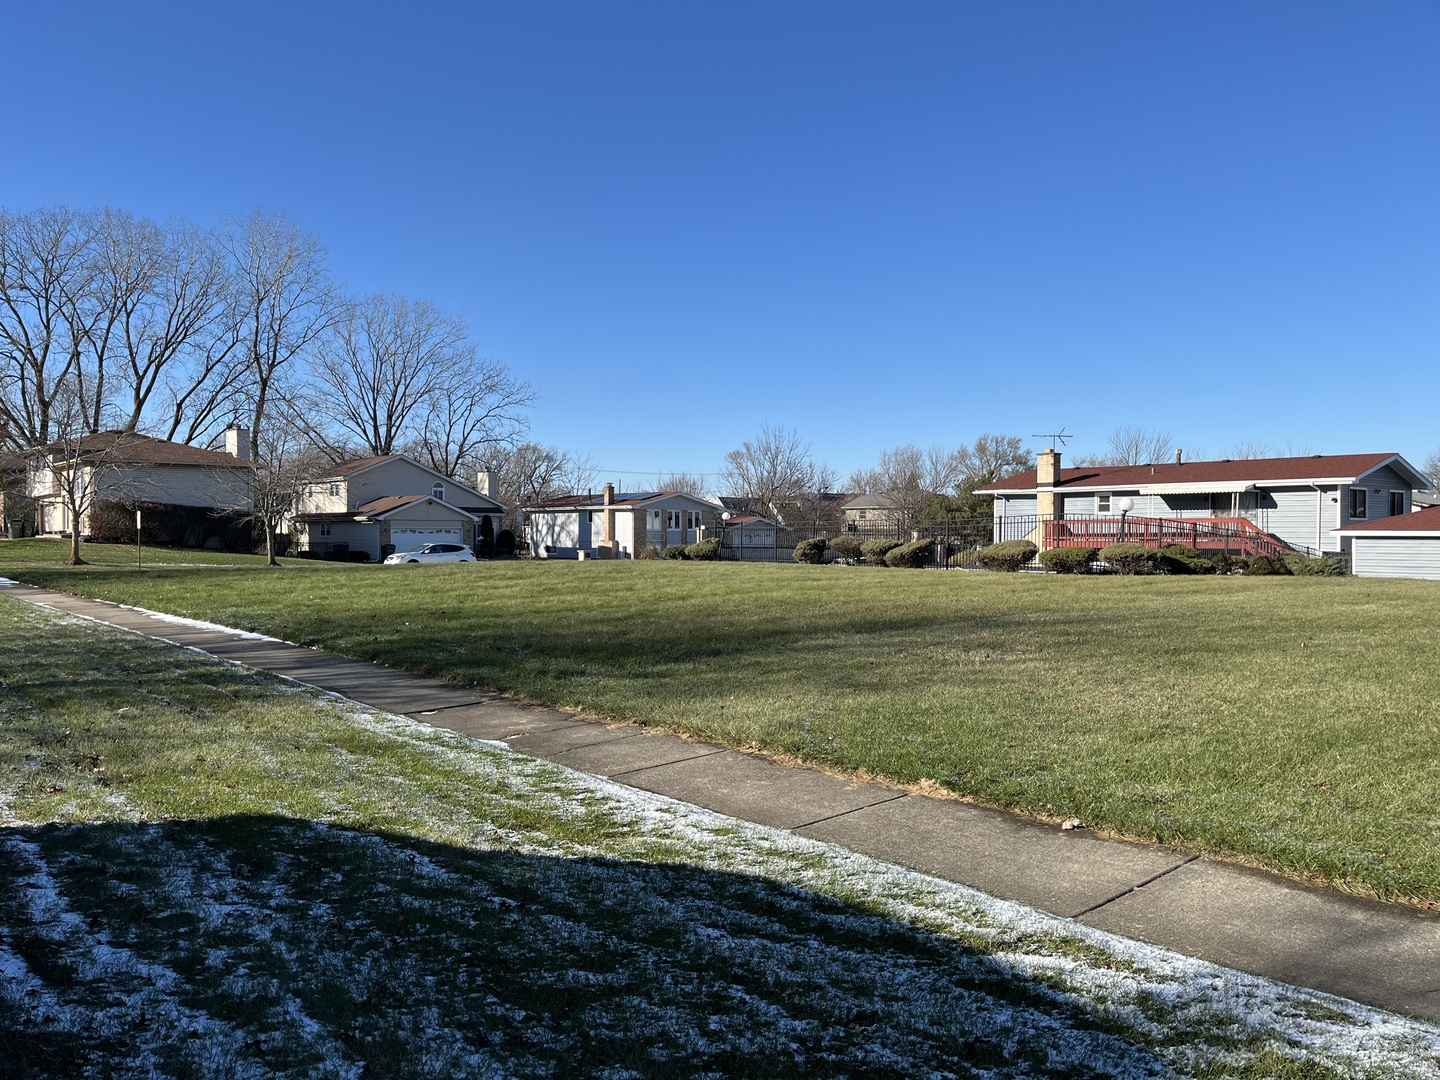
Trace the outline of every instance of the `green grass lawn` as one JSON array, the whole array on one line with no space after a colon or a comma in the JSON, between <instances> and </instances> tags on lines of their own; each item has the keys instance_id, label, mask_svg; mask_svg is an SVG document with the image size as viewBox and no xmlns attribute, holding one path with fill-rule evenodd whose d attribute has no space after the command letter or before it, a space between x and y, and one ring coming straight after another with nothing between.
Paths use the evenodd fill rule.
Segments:
<instances>
[{"instance_id":1,"label":"green grass lawn","mask_svg":"<svg viewBox=\"0 0 1440 1080\"><path fill-rule=\"evenodd\" d=\"M1435 690L1440 584L1352 579L1061 577L780 565L550 562L395 568L299 564L299 568L61 568L56 545L24 541L0 545L0 575L236 626L354 656L857 773L872 774L1046 817L1075 817L1100 830L1243 860L1392 899L1440 904L1440 711ZM119 556L125 551L91 546L86 557Z\"/></svg>"},{"instance_id":2,"label":"green grass lawn","mask_svg":"<svg viewBox=\"0 0 1440 1080\"><path fill-rule=\"evenodd\" d=\"M0 598L0 1076L351 1077L368 1076L839 1077L1414 1077L1440 1068L1440 1032L1308 991L1291 989L1101 934L825 845L706 812L357 706L173 646ZM353 579L324 576L333 592Z\"/></svg>"}]
</instances>

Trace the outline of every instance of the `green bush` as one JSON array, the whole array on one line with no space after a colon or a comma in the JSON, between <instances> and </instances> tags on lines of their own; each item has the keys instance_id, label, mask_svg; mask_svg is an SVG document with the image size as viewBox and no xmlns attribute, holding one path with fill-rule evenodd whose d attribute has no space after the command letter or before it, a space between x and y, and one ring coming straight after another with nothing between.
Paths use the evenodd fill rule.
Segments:
<instances>
[{"instance_id":1,"label":"green bush","mask_svg":"<svg viewBox=\"0 0 1440 1080\"><path fill-rule=\"evenodd\" d=\"M824 536L800 541L795 547L793 553L793 560L798 563L817 564L823 563L827 542Z\"/></svg>"},{"instance_id":2,"label":"green bush","mask_svg":"<svg viewBox=\"0 0 1440 1080\"><path fill-rule=\"evenodd\" d=\"M1160 568L1161 552L1138 543L1123 542L1110 545L1100 550L1099 556L1110 568L1112 572L1124 575L1146 575L1158 573Z\"/></svg>"},{"instance_id":3,"label":"green bush","mask_svg":"<svg viewBox=\"0 0 1440 1080\"><path fill-rule=\"evenodd\" d=\"M720 538L709 538L690 545L684 549L686 557L691 560L700 561L714 561L720 558Z\"/></svg>"},{"instance_id":4,"label":"green bush","mask_svg":"<svg viewBox=\"0 0 1440 1080\"><path fill-rule=\"evenodd\" d=\"M1334 577L1347 575L1343 561L1337 555L1327 555L1315 558L1308 558L1298 553L1284 556L1284 561L1294 576L1315 576Z\"/></svg>"},{"instance_id":5,"label":"green bush","mask_svg":"<svg viewBox=\"0 0 1440 1080\"><path fill-rule=\"evenodd\" d=\"M935 541L927 538L914 541L895 547L886 554L885 561L887 566L899 568L924 568L931 559Z\"/></svg>"},{"instance_id":6,"label":"green bush","mask_svg":"<svg viewBox=\"0 0 1440 1080\"><path fill-rule=\"evenodd\" d=\"M1035 557L1039 549L1035 544L1027 540L1010 540L979 549L975 557L980 566L987 570L1003 572L1017 572Z\"/></svg>"},{"instance_id":7,"label":"green bush","mask_svg":"<svg viewBox=\"0 0 1440 1080\"><path fill-rule=\"evenodd\" d=\"M1291 576L1291 569L1282 558L1265 555L1260 555L1251 560L1249 565L1244 572L1248 576Z\"/></svg>"},{"instance_id":8,"label":"green bush","mask_svg":"<svg viewBox=\"0 0 1440 1080\"><path fill-rule=\"evenodd\" d=\"M829 548L837 557L850 562L856 562L863 556L861 540L852 536L843 536L830 541Z\"/></svg>"},{"instance_id":9,"label":"green bush","mask_svg":"<svg viewBox=\"0 0 1440 1080\"><path fill-rule=\"evenodd\" d=\"M1044 551L1039 554L1039 560L1046 569L1059 574L1086 574L1091 572L1091 565L1098 555L1097 549L1084 547L1059 547Z\"/></svg>"},{"instance_id":10,"label":"green bush","mask_svg":"<svg viewBox=\"0 0 1440 1080\"><path fill-rule=\"evenodd\" d=\"M687 547L683 545L672 545L664 548L661 554L661 559L672 560L686 560L690 558Z\"/></svg>"},{"instance_id":11,"label":"green bush","mask_svg":"<svg viewBox=\"0 0 1440 1080\"><path fill-rule=\"evenodd\" d=\"M1160 549L1158 564L1161 571L1170 574L1212 574L1216 572L1215 562L1195 549L1178 544L1172 544Z\"/></svg>"},{"instance_id":12,"label":"green bush","mask_svg":"<svg viewBox=\"0 0 1440 1080\"><path fill-rule=\"evenodd\" d=\"M1242 557L1230 555L1229 553L1219 552L1210 557L1217 573L1223 575L1238 573L1243 573L1248 566L1248 561Z\"/></svg>"},{"instance_id":13,"label":"green bush","mask_svg":"<svg viewBox=\"0 0 1440 1080\"><path fill-rule=\"evenodd\" d=\"M886 565L885 558L891 551L900 546L900 541L889 539L871 539L862 543L861 551L868 565Z\"/></svg>"}]
</instances>

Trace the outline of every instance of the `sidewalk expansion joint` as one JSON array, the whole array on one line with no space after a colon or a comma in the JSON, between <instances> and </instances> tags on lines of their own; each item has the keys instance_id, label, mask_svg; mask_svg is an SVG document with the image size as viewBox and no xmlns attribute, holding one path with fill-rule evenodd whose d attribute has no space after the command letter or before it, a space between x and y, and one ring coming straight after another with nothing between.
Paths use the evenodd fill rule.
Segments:
<instances>
[{"instance_id":1,"label":"sidewalk expansion joint","mask_svg":"<svg viewBox=\"0 0 1440 1080\"><path fill-rule=\"evenodd\" d=\"M1200 855L1191 855L1175 865L1157 873L1102 900L1070 916L1071 920L1077 920L1145 887L1187 865L1199 859Z\"/></svg>"},{"instance_id":2,"label":"sidewalk expansion joint","mask_svg":"<svg viewBox=\"0 0 1440 1080\"><path fill-rule=\"evenodd\" d=\"M630 734L623 735L610 739L598 739L592 742L583 743L555 752L551 757L552 761L558 759L569 753L600 745L606 745L641 737L645 735L644 730ZM522 738L531 733L524 733L511 738ZM544 734L537 731L532 734Z\"/></svg>"},{"instance_id":3,"label":"sidewalk expansion joint","mask_svg":"<svg viewBox=\"0 0 1440 1080\"><path fill-rule=\"evenodd\" d=\"M726 748L719 748L688 757L672 760L612 774L604 778L614 780L621 777L632 776L639 773L680 763L693 761L717 754L728 752Z\"/></svg>"},{"instance_id":4,"label":"sidewalk expansion joint","mask_svg":"<svg viewBox=\"0 0 1440 1080\"><path fill-rule=\"evenodd\" d=\"M431 716L452 709L473 707L492 703L493 699L480 699L474 701L451 705L440 706L434 709L424 710L417 713L407 715L424 716Z\"/></svg>"},{"instance_id":5,"label":"sidewalk expansion joint","mask_svg":"<svg viewBox=\"0 0 1440 1080\"><path fill-rule=\"evenodd\" d=\"M833 814L824 816L808 822L791 827L788 831L795 832L825 822L834 820L841 817L888 803L907 797L908 793L904 792L870 803Z\"/></svg>"}]
</instances>

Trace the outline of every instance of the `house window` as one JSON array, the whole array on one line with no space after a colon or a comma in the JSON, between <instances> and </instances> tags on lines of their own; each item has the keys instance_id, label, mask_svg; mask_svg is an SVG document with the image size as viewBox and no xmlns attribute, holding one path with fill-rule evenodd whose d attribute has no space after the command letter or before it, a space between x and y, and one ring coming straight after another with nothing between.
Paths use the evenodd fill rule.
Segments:
<instances>
[{"instance_id":1,"label":"house window","mask_svg":"<svg viewBox=\"0 0 1440 1080\"><path fill-rule=\"evenodd\" d=\"M444 501L445 493L444 483L437 482L433 484L431 491L431 495L435 500Z\"/></svg>"},{"instance_id":2,"label":"house window","mask_svg":"<svg viewBox=\"0 0 1440 1080\"><path fill-rule=\"evenodd\" d=\"M1390 491L1390 516L1400 515L1406 513L1406 493L1403 491Z\"/></svg>"},{"instance_id":3,"label":"house window","mask_svg":"<svg viewBox=\"0 0 1440 1080\"><path fill-rule=\"evenodd\" d=\"M331 526L329 522L320 522L318 525L318 535L322 537L329 537L331 534Z\"/></svg>"},{"instance_id":4,"label":"house window","mask_svg":"<svg viewBox=\"0 0 1440 1080\"><path fill-rule=\"evenodd\" d=\"M867 520L867 510L861 508L858 512L858 518L861 520Z\"/></svg>"},{"instance_id":5,"label":"house window","mask_svg":"<svg viewBox=\"0 0 1440 1080\"><path fill-rule=\"evenodd\" d=\"M1097 495L1097 503L1096 510L1097 514L1108 514L1112 512L1111 503L1112 496L1109 493Z\"/></svg>"},{"instance_id":6,"label":"house window","mask_svg":"<svg viewBox=\"0 0 1440 1080\"><path fill-rule=\"evenodd\" d=\"M667 520L666 529L675 529L677 530L681 528L681 512L677 510L670 510L665 512Z\"/></svg>"},{"instance_id":7,"label":"house window","mask_svg":"<svg viewBox=\"0 0 1440 1080\"><path fill-rule=\"evenodd\" d=\"M341 494L341 484L337 482L328 483L328 495L334 497L339 497Z\"/></svg>"},{"instance_id":8,"label":"house window","mask_svg":"<svg viewBox=\"0 0 1440 1080\"><path fill-rule=\"evenodd\" d=\"M1367 514L1367 491L1363 488L1350 488L1350 518L1365 518Z\"/></svg>"}]
</instances>

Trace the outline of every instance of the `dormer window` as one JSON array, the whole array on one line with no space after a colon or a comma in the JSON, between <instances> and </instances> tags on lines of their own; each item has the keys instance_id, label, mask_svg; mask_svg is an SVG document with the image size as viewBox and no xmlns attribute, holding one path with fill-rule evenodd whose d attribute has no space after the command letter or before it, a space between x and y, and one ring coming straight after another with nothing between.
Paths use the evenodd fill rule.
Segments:
<instances>
[{"instance_id":1,"label":"dormer window","mask_svg":"<svg viewBox=\"0 0 1440 1080\"><path fill-rule=\"evenodd\" d=\"M328 495L332 497L338 497L342 494L341 489L341 484L337 482L332 482L328 484Z\"/></svg>"},{"instance_id":2,"label":"dormer window","mask_svg":"<svg viewBox=\"0 0 1440 1080\"><path fill-rule=\"evenodd\" d=\"M431 491L431 495L435 500L444 501L445 493L444 483L437 482L433 484Z\"/></svg>"}]
</instances>

